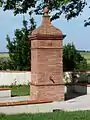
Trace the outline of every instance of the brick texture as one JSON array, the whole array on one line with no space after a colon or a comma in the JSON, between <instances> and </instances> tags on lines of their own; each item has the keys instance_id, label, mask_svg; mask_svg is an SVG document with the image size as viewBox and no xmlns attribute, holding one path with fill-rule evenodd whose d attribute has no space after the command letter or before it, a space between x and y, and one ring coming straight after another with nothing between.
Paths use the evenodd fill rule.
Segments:
<instances>
[{"instance_id":1,"label":"brick texture","mask_svg":"<svg viewBox=\"0 0 90 120\"><path fill-rule=\"evenodd\" d=\"M57 101L64 100L64 93L63 76L63 72L62 55L62 36L63 36L61 31L56 28L51 24L49 20L50 20L49 15L45 16L43 16L43 21L41 26L35 30L33 32L31 38L31 80L30 91L30 95L32 100L43 100L45 99L53 101ZM38 37L39 35L39 39Z\"/></svg>"}]
</instances>

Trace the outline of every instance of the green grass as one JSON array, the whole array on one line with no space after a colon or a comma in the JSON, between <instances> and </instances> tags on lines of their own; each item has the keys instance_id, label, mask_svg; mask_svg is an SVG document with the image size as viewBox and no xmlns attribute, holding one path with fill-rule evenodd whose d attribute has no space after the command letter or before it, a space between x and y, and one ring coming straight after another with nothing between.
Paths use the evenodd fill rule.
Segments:
<instances>
[{"instance_id":1,"label":"green grass","mask_svg":"<svg viewBox=\"0 0 90 120\"><path fill-rule=\"evenodd\" d=\"M81 55L86 59L88 64L90 64L90 52L81 52Z\"/></svg>"},{"instance_id":2,"label":"green grass","mask_svg":"<svg viewBox=\"0 0 90 120\"><path fill-rule=\"evenodd\" d=\"M7 53L3 53L1 54L0 52L0 58L9 57L9 54Z\"/></svg>"},{"instance_id":3,"label":"green grass","mask_svg":"<svg viewBox=\"0 0 90 120\"><path fill-rule=\"evenodd\" d=\"M30 85L21 85L17 86L13 85L14 86L0 86L2 88L8 88L6 87L11 88L11 89L12 96L25 96L30 94Z\"/></svg>"},{"instance_id":4,"label":"green grass","mask_svg":"<svg viewBox=\"0 0 90 120\"><path fill-rule=\"evenodd\" d=\"M7 115L1 114L0 116L0 120L90 120L90 111L84 111L80 112L82 111L72 112L65 112L62 111L58 112L49 113L37 114L23 114L11 115Z\"/></svg>"},{"instance_id":5,"label":"green grass","mask_svg":"<svg viewBox=\"0 0 90 120\"><path fill-rule=\"evenodd\" d=\"M12 86L12 95L21 96L29 95L30 93L30 86L28 85L22 85L18 86Z\"/></svg>"}]
</instances>

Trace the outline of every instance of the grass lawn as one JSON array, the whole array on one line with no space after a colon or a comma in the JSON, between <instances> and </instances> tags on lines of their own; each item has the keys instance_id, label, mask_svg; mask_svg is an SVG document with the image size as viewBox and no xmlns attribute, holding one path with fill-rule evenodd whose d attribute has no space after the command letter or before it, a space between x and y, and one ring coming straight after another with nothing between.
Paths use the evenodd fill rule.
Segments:
<instances>
[{"instance_id":1,"label":"grass lawn","mask_svg":"<svg viewBox=\"0 0 90 120\"><path fill-rule=\"evenodd\" d=\"M28 85L22 85L18 86L12 86L12 96L23 96L31 94L30 93L30 86Z\"/></svg>"},{"instance_id":2,"label":"grass lawn","mask_svg":"<svg viewBox=\"0 0 90 120\"><path fill-rule=\"evenodd\" d=\"M30 86L28 85L21 85L15 86L16 85L12 86L0 86L2 88L8 88L6 87L11 88L12 94L12 96L25 96L30 94Z\"/></svg>"},{"instance_id":3,"label":"grass lawn","mask_svg":"<svg viewBox=\"0 0 90 120\"><path fill-rule=\"evenodd\" d=\"M23 114L11 115L7 115L1 114L0 116L0 120L90 120L90 111L86 111L80 112L81 111L73 112L65 112L62 111L58 112L51 113L37 114Z\"/></svg>"},{"instance_id":4,"label":"grass lawn","mask_svg":"<svg viewBox=\"0 0 90 120\"><path fill-rule=\"evenodd\" d=\"M5 58L9 57L9 54L7 53L3 53L1 54L0 52L0 58L7 57Z\"/></svg>"},{"instance_id":5,"label":"grass lawn","mask_svg":"<svg viewBox=\"0 0 90 120\"><path fill-rule=\"evenodd\" d=\"M90 64L90 52L81 52L81 55L86 59L88 64Z\"/></svg>"}]
</instances>

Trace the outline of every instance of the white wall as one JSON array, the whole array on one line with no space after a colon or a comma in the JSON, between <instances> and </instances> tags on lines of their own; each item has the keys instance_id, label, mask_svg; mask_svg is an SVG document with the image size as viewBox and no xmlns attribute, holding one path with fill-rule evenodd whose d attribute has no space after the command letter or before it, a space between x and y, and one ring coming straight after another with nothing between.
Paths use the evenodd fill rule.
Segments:
<instances>
[{"instance_id":1,"label":"white wall","mask_svg":"<svg viewBox=\"0 0 90 120\"><path fill-rule=\"evenodd\" d=\"M20 85L24 84L28 84L30 82L31 78L31 72L27 71L21 71L23 72L19 71L7 71L9 72L5 71L0 71L0 86L3 85L10 85L14 84L18 85L22 84Z\"/></svg>"},{"instance_id":2,"label":"white wall","mask_svg":"<svg viewBox=\"0 0 90 120\"><path fill-rule=\"evenodd\" d=\"M31 80L31 72L29 71L0 71L0 86L3 85L10 85L14 84L18 85L21 84L21 85L25 84L29 84L29 83ZM79 81L83 81L88 80L89 84L90 82L90 71L86 72L79 72L75 73L76 75L74 76L77 76L76 80ZM72 78L72 74L71 76L72 72L66 72L65 71L64 76L63 78L64 82L68 83L71 82Z\"/></svg>"}]
</instances>

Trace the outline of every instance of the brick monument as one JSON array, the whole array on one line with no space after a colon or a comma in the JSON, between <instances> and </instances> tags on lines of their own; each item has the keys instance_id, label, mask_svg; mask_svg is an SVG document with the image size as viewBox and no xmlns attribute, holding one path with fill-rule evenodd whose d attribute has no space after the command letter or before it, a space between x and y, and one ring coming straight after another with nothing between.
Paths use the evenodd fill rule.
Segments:
<instances>
[{"instance_id":1,"label":"brick monument","mask_svg":"<svg viewBox=\"0 0 90 120\"><path fill-rule=\"evenodd\" d=\"M42 22L41 26L36 29L33 31L31 37L30 35L31 45L31 75L30 92L30 98L33 100L48 100L57 101L64 100L64 93L63 76L63 71L62 54L62 45L63 35L61 31L53 26L50 21L50 17L48 14L48 8L45 8Z\"/></svg>"}]
</instances>

